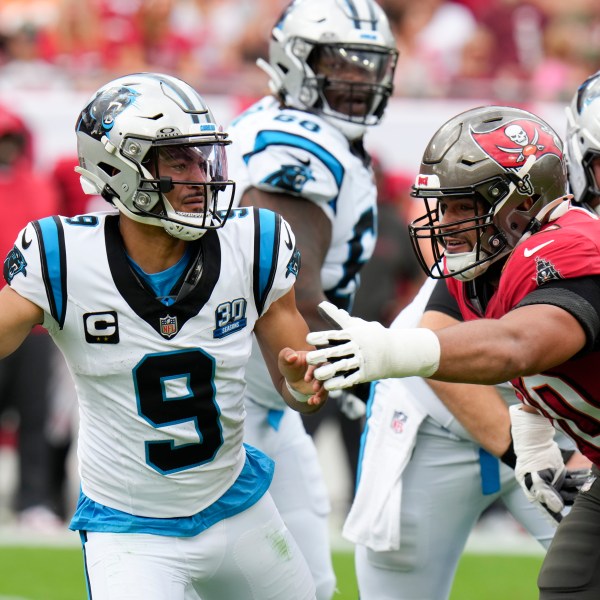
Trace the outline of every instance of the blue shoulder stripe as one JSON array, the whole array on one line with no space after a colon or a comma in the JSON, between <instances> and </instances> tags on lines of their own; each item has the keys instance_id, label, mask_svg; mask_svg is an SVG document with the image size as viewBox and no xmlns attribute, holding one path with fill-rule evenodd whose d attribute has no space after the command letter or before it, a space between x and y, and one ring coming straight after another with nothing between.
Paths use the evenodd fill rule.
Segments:
<instances>
[{"instance_id":1,"label":"blue shoulder stripe","mask_svg":"<svg viewBox=\"0 0 600 600\"><path fill-rule=\"evenodd\" d=\"M67 272L64 233L62 223L57 216L42 219L33 223L39 242L42 275L49 303L51 314L62 330L65 321L67 302L67 285L66 280Z\"/></svg>"},{"instance_id":2,"label":"blue shoulder stripe","mask_svg":"<svg viewBox=\"0 0 600 600\"><path fill-rule=\"evenodd\" d=\"M263 313L266 298L272 287L278 262L281 222L281 216L267 209L260 208L254 211L255 232L254 249L253 293L259 316Z\"/></svg>"},{"instance_id":3,"label":"blue shoulder stripe","mask_svg":"<svg viewBox=\"0 0 600 600\"><path fill-rule=\"evenodd\" d=\"M340 187L344 176L344 167L336 157L323 147L311 140L299 135L275 130L264 130L259 132L256 138L253 150L243 156L244 161L247 165L252 156L261 152L271 145L280 145L296 147L311 153L321 160L331 172L335 180L338 187Z\"/></svg>"}]
</instances>

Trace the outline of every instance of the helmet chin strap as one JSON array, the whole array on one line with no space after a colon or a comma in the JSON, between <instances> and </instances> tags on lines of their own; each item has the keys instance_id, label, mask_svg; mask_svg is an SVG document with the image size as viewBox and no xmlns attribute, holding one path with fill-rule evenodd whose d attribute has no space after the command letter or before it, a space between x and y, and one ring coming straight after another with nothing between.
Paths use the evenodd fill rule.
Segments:
<instances>
[{"instance_id":1,"label":"helmet chin strap","mask_svg":"<svg viewBox=\"0 0 600 600\"><path fill-rule=\"evenodd\" d=\"M454 279L465 282L474 279L486 271L491 262L490 260L480 264L474 264L477 260L477 252L475 248L469 252L450 254L445 254L446 266L449 272ZM461 271L465 269L462 273L452 274L455 272ZM466 269L469 265L474 265L470 268Z\"/></svg>"},{"instance_id":2,"label":"helmet chin strap","mask_svg":"<svg viewBox=\"0 0 600 600\"><path fill-rule=\"evenodd\" d=\"M506 256L511 250L506 244L491 253L480 247L481 241L479 241L472 251L453 254L445 254L446 265L449 272L453 278L463 282L472 280L486 272L489 267L500 259ZM464 269L463 273L451 274ZM472 265L470 269L468 265Z\"/></svg>"},{"instance_id":3,"label":"helmet chin strap","mask_svg":"<svg viewBox=\"0 0 600 600\"><path fill-rule=\"evenodd\" d=\"M363 137L366 131L367 125L355 123L344 119L336 117L330 114L321 114L320 116L338 130L350 141L354 141Z\"/></svg>"}]
</instances>

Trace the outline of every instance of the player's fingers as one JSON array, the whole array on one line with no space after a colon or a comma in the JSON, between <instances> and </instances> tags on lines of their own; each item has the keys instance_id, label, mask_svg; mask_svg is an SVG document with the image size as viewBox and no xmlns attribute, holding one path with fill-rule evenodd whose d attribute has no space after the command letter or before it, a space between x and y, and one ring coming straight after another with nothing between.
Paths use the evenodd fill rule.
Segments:
<instances>
[{"instance_id":1,"label":"player's fingers","mask_svg":"<svg viewBox=\"0 0 600 600\"><path fill-rule=\"evenodd\" d=\"M337 346L333 346L308 352L307 359L308 364L317 365L329 361L339 362L339 358L353 356L353 348L350 342Z\"/></svg>"},{"instance_id":2,"label":"player's fingers","mask_svg":"<svg viewBox=\"0 0 600 600\"><path fill-rule=\"evenodd\" d=\"M337 375L343 374L348 371L352 371L358 369L359 365L359 360L355 357L350 357L335 361L335 362L323 364L316 369L314 373L315 378L324 381L328 380Z\"/></svg>"},{"instance_id":3,"label":"player's fingers","mask_svg":"<svg viewBox=\"0 0 600 600\"><path fill-rule=\"evenodd\" d=\"M359 376L358 371L349 375L341 375L325 381L325 388L330 391L341 390L352 386L359 382Z\"/></svg>"},{"instance_id":4,"label":"player's fingers","mask_svg":"<svg viewBox=\"0 0 600 600\"><path fill-rule=\"evenodd\" d=\"M327 346L333 342L346 341L350 339L348 334L339 330L327 330L325 331L311 332L307 334L306 342L315 346Z\"/></svg>"}]
</instances>

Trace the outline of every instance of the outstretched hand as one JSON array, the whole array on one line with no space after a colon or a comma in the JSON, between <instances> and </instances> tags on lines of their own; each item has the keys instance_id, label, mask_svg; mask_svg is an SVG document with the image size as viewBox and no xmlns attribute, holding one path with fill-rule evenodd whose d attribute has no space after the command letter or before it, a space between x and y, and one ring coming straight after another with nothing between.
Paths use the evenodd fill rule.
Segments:
<instances>
[{"instance_id":1,"label":"outstretched hand","mask_svg":"<svg viewBox=\"0 0 600 600\"><path fill-rule=\"evenodd\" d=\"M308 364L307 359L308 351L297 351L290 348L285 348L280 351L278 358L278 362L279 370L293 389L302 394L310 395L306 403L311 406L319 406L325 403L328 396L328 392L325 388L324 383L314 377L315 367Z\"/></svg>"},{"instance_id":2,"label":"outstretched hand","mask_svg":"<svg viewBox=\"0 0 600 600\"><path fill-rule=\"evenodd\" d=\"M366 363L364 353L369 354L370 348L363 343L368 341L369 333L365 337L364 342L359 330L370 331L371 327L386 329L378 323L370 323L359 318L352 317L344 310L338 308L328 302L320 302L318 309L320 314L335 330L311 332L307 337L307 342L319 348L308 353L307 359L308 363L315 366L315 377L320 380L325 381L325 387L329 390L340 390L369 380L370 373L365 369Z\"/></svg>"},{"instance_id":3,"label":"outstretched hand","mask_svg":"<svg viewBox=\"0 0 600 600\"><path fill-rule=\"evenodd\" d=\"M338 329L308 333L307 343L315 345L318 349L308 353L307 357L308 363L316 367L314 374L316 378L325 382L325 387L330 391L349 388L357 384L386 378L416 376L429 377L438 370L440 355L440 343L434 332L425 328L389 329L377 322L370 322L351 316L345 311L328 302L321 302L318 307L322 317Z\"/></svg>"}]
</instances>

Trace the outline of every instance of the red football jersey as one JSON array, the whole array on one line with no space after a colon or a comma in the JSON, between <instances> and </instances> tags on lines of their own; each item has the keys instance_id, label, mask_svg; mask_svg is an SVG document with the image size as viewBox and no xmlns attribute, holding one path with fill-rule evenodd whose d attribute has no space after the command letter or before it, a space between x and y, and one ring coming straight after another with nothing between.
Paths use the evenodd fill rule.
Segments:
<instances>
[{"instance_id":1,"label":"red football jersey","mask_svg":"<svg viewBox=\"0 0 600 600\"><path fill-rule=\"evenodd\" d=\"M528 294L549 281L600 275L600 220L581 209L573 208L564 215L518 245L507 260L501 275L499 286L486 307L484 318L501 318L519 303ZM593 351L580 358L574 358L538 375L517 378L511 382L516 389L520 400L536 408L576 442L581 452L597 465L600 465L600 369L600 351ZM464 320L481 318L465 297L465 284L450 277L447 281L450 293L457 299Z\"/></svg>"}]
</instances>

